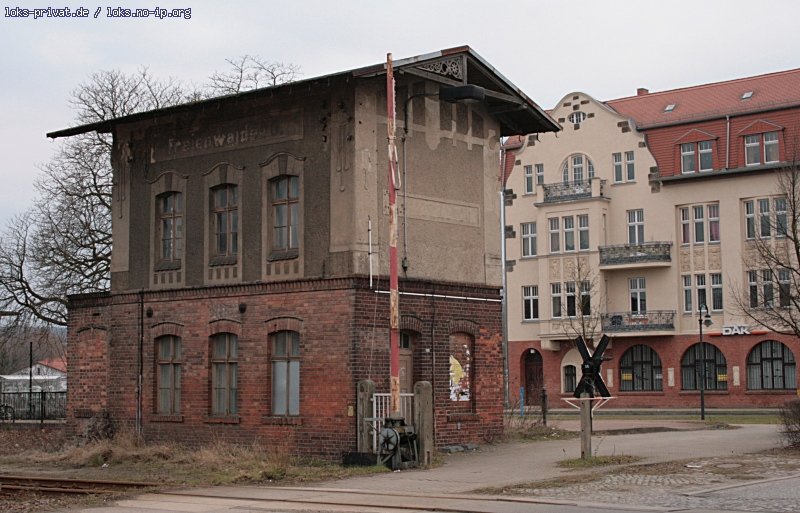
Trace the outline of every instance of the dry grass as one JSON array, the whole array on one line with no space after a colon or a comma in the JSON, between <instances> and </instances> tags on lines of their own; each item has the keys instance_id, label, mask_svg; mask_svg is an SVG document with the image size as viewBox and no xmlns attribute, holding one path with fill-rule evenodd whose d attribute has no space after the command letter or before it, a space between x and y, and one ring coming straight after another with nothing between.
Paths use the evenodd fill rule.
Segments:
<instances>
[{"instance_id":1,"label":"dry grass","mask_svg":"<svg viewBox=\"0 0 800 513\"><path fill-rule=\"evenodd\" d=\"M527 441L560 440L573 439L578 437L579 433L559 429L543 425L539 419L534 416L522 417L515 415L506 415L504 418L504 441Z\"/></svg>"},{"instance_id":2,"label":"dry grass","mask_svg":"<svg viewBox=\"0 0 800 513\"><path fill-rule=\"evenodd\" d=\"M163 485L206 485L240 483L266 483L279 482L283 484L302 483L387 471L384 467L346 467L328 462L291 456L286 449L268 449L256 443L245 446L231 444L221 440L196 448L173 444L144 442L135 433L124 431L117 434L113 440L101 440L78 446L66 446L60 450L45 451L30 449L0 456L0 470L7 472L32 472L54 474L66 477L78 475L85 478L129 480L156 482Z\"/></svg>"},{"instance_id":3,"label":"dry grass","mask_svg":"<svg viewBox=\"0 0 800 513\"><path fill-rule=\"evenodd\" d=\"M589 468L605 466L631 464L640 461L641 457L629 455L619 455L599 456L595 455L587 458L580 458L568 459L558 462L558 466L566 468L574 469Z\"/></svg>"}]
</instances>

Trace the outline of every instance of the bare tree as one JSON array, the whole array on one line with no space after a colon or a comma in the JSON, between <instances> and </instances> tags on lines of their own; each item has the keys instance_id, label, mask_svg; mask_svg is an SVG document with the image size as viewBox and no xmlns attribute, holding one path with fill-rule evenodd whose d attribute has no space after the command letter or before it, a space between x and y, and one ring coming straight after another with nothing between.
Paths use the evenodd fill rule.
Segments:
<instances>
[{"instance_id":1,"label":"bare tree","mask_svg":"<svg viewBox=\"0 0 800 513\"><path fill-rule=\"evenodd\" d=\"M800 164L795 160L776 172L776 190L772 197L754 200L752 204L752 215L747 216L745 226L746 233L745 252L743 259L745 274L743 282L735 279L731 280L734 300L738 311L745 317L775 332L800 336L800 257L800 238L797 233L800 228Z\"/></svg>"},{"instance_id":2,"label":"bare tree","mask_svg":"<svg viewBox=\"0 0 800 513\"><path fill-rule=\"evenodd\" d=\"M598 342L601 329L601 308L602 300L598 275L592 269L586 257L578 257L573 260L566 260L565 271L567 294L566 315L561 325L564 333L570 340L580 336L589 344Z\"/></svg>"},{"instance_id":3,"label":"bare tree","mask_svg":"<svg viewBox=\"0 0 800 513\"><path fill-rule=\"evenodd\" d=\"M210 96L215 96L235 94L248 90L279 85L296 80L301 74L301 68L296 64L277 62L270 62L256 55L246 54L235 59L227 59L226 61L230 66L229 70L221 72L213 72L205 89L205 93Z\"/></svg>"}]
</instances>

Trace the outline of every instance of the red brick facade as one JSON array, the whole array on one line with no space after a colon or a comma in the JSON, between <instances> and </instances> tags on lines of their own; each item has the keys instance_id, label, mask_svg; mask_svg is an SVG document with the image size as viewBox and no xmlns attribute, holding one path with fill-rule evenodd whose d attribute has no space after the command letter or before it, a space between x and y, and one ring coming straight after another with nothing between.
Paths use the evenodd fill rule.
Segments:
<instances>
[{"instance_id":1,"label":"red brick facade","mask_svg":"<svg viewBox=\"0 0 800 513\"><path fill-rule=\"evenodd\" d=\"M687 349L699 341L697 334L659 337L616 337L604 354L611 359L602 364L602 375L612 395L617 398L608 406L614 408L693 408L699 406L699 390L683 390L681 363ZM776 334L717 336L720 331L711 329L710 336L704 336L704 341L717 347L725 357L727 368L727 390L706 390L705 407L714 408L736 408L779 407L796 395L796 388L781 390L753 390L748 383L748 354L760 343L769 340L781 341L794 355L800 355L800 341L795 337ZM543 364L543 385L547 391L550 408L558 408L567 406L561 399L574 397L572 393L563 391L562 383L563 375L562 361L573 346L562 343L560 351L542 350L539 341L510 342L509 353L509 372L510 394L512 402L519 400L519 388L524 385L524 354L534 348L541 356ZM662 385L660 391L620 391L620 357L631 347L642 343L657 353L661 361ZM606 377L610 370L612 374L612 383ZM669 380L670 368L673 376L672 386ZM795 363L795 377L798 377L798 367ZM738 371L738 385L734 377ZM581 371L577 368L578 380Z\"/></svg>"},{"instance_id":2,"label":"red brick facade","mask_svg":"<svg viewBox=\"0 0 800 513\"><path fill-rule=\"evenodd\" d=\"M294 453L337 459L344 452L356 450L356 419L353 414L357 381L372 378L378 392L388 392L388 295L369 288L365 279L349 278L124 294L72 298L69 330L76 341L67 348L71 358L68 425L73 434L82 433L91 417L107 409L118 424L135 425L137 413L137 373L141 343L142 377L142 431L149 440L177 440L194 445L220 438L240 443L255 440L282 445ZM502 432L502 362L499 291L491 287L424 282L401 282L400 306L403 330L412 335L414 379L432 381L434 392L435 440L437 445L485 441ZM269 334L286 329L300 333L300 416L272 416L271 401L272 373ZM218 333L234 333L238 338L237 415L211 416L210 337ZM180 413L175 415L157 415L156 338L165 335L179 336L182 344ZM471 400L451 402L449 387L450 337L460 333L473 341Z\"/></svg>"}]
</instances>

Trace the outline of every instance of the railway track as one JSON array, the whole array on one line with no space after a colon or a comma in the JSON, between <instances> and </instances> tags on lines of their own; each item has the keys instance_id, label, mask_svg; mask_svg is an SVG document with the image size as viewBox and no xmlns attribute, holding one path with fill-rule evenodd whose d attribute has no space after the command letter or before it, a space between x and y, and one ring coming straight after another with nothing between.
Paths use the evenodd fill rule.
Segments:
<instances>
[{"instance_id":1,"label":"railway track","mask_svg":"<svg viewBox=\"0 0 800 513\"><path fill-rule=\"evenodd\" d=\"M59 494L65 495L72 494L78 495L97 494L113 494L133 490L157 487L156 483L122 481L76 479L30 476L0 475L0 495L6 496L24 494L22 493Z\"/></svg>"}]
</instances>

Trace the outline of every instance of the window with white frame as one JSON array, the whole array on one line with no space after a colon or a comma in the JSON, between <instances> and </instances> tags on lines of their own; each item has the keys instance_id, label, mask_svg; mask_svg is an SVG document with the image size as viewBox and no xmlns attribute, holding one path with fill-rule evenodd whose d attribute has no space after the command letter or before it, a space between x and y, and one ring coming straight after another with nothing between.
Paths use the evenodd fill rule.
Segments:
<instances>
[{"instance_id":1,"label":"window with white frame","mask_svg":"<svg viewBox=\"0 0 800 513\"><path fill-rule=\"evenodd\" d=\"M709 243L716 243L720 241L720 229L719 206L718 204L707 204L708 222L708 239Z\"/></svg>"},{"instance_id":2,"label":"window with white frame","mask_svg":"<svg viewBox=\"0 0 800 513\"><path fill-rule=\"evenodd\" d=\"M573 281L565 282L566 308L568 317L575 317L577 310L576 283Z\"/></svg>"},{"instance_id":3,"label":"window with white frame","mask_svg":"<svg viewBox=\"0 0 800 513\"><path fill-rule=\"evenodd\" d=\"M787 222L787 201L785 197L779 197L775 198L757 198L744 201L745 237L750 240L757 238L767 238L772 237L781 238L786 236L788 228Z\"/></svg>"},{"instance_id":4,"label":"window with white frame","mask_svg":"<svg viewBox=\"0 0 800 513\"><path fill-rule=\"evenodd\" d=\"M693 207L694 231L694 242L697 244L702 244L705 240L705 233L704 227L705 223L704 216L704 208L702 205Z\"/></svg>"},{"instance_id":5,"label":"window with white frame","mask_svg":"<svg viewBox=\"0 0 800 513\"><path fill-rule=\"evenodd\" d=\"M536 183L539 184L544 184L544 165L540 163L535 165Z\"/></svg>"},{"instance_id":6,"label":"window with white frame","mask_svg":"<svg viewBox=\"0 0 800 513\"><path fill-rule=\"evenodd\" d=\"M539 319L539 310L538 285L522 286L523 298L523 320L535 320Z\"/></svg>"},{"instance_id":7,"label":"window with white frame","mask_svg":"<svg viewBox=\"0 0 800 513\"><path fill-rule=\"evenodd\" d=\"M778 270L779 300L779 307L786 308L790 306L792 301L790 284L791 278L791 270L784 268Z\"/></svg>"},{"instance_id":8,"label":"window with white frame","mask_svg":"<svg viewBox=\"0 0 800 513\"><path fill-rule=\"evenodd\" d=\"M523 169L524 169L524 194L531 194L534 192L534 188L533 165L525 165Z\"/></svg>"},{"instance_id":9,"label":"window with white frame","mask_svg":"<svg viewBox=\"0 0 800 513\"><path fill-rule=\"evenodd\" d=\"M560 226L558 217L554 217L549 219L549 225L550 253L560 253Z\"/></svg>"},{"instance_id":10,"label":"window with white frame","mask_svg":"<svg viewBox=\"0 0 800 513\"><path fill-rule=\"evenodd\" d=\"M589 218L588 214L578 215L579 227L579 250L588 250L590 245L589 238Z\"/></svg>"},{"instance_id":11,"label":"window with white frame","mask_svg":"<svg viewBox=\"0 0 800 513\"><path fill-rule=\"evenodd\" d=\"M762 162L766 164L780 161L779 140L778 132L772 132L766 132L762 134L747 135L744 137L745 157L745 162L746 166L752 166L761 164Z\"/></svg>"},{"instance_id":12,"label":"window with white frame","mask_svg":"<svg viewBox=\"0 0 800 513\"><path fill-rule=\"evenodd\" d=\"M640 244L644 243L644 228L643 209L627 210L628 230L628 244Z\"/></svg>"},{"instance_id":13,"label":"window with white frame","mask_svg":"<svg viewBox=\"0 0 800 513\"><path fill-rule=\"evenodd\" d=\"M582 281L581 284L580 310L583 316L587 316L591 315L591 281Z\"/></svg>"},{"instance_id":14,"label":"window with white frame","mask_svg":"<svg viewBox=\"0 0 800 513\"><path fill-rule=\"evenodd\" d=\"M562 163L562 183L569 183L571 178L575 182L581 183L585 180L593 178L595 174L593 163L588 157L582 154L572 154Z\"/></svg>"},{"instance_id":15,"label":"window with white frame","mask_svg":"<svg viewBox=\"0 0 800 513\"><path fill-rule=\"evenodd\" d=\"M679 210L680 215L681 231L681 244L686 245L690 244L691 240L691 234L690 215L688 207L681 207Z\"/></svg>"},{"instance_id":16,"label":"window with white frame","mask_svg":"<svg viewBox=\"0 0 800 513\"><path fill-rule=\"evenodd\" d=\"M712 311L723 311L723 300L722 277L722 273L710 273L711 283L712 299L710 307Z\"/></svg>"},{"instance_id":17,"label":"window with white frame","mask_svg":"<svg viewBox=\"0 0 800 513\"><path fill-rule=\"evenodd\" d=\"M646 311L646 297L645 278L640 277L638 278L632 278L629 280L631 312L637 314L644 314Z\"/></svg>"},{"instance_id":18,"label":"window with white frame","mask_svg":"<svg viewBox=\"0 0 800 513\"><path fill-rule=\"evenodd\" d=\"M536 225L535 221L530 223L521 223L522 257L531 257L537 255L537 240Z\"/></svg>"},{"instance_id":19,"label":"window with white frame","mask_svg":"<svg viewBox=\"0 0 800 513\"><path fill-rule=\"evenodd\" d=\"M623 182L623 173L622 154L619 152L612 154L613 165L614 169L614 182L619 183Z\"/></svg>"},{"instance_id":20,"label":"window with white frame","mask_svg":"<svg viewBox=\"0 0 800 513\"><path fill-rule=\"evenodd\" d=\"M774 276L771 270L752 270L747 272L748 284L748 295L750 308L772 308L774 304Z\"/></svg>"},{"instance_id":21,"label":"window with white frame","mask_svg":"<svg viewBox=\"0 0 800 513\"><path fill-rule=\"evenodd\" d=\"M626 178L628 182L635 181L635 175L634 152L632 151L625 151L626 173Z\"/></svg>"},{"instance_id":22,"label":"window with white frame","mask_svg":"<svg viewBox=\"0 0 800 513\"><path fill-rule=\"evenodd\" d=\"M564 252L570 252L575 251L575 233L574 216L566 216L561 220L563 221L564 239Z\"/></svg>"},{"instance_id":23,"label":"window with white frame","mask_svg":"<svg viewBox=\"0 0 800 513\"><path fill-rule=\"evenodd\" d=\"M695 143L684 143L680 145L681 161L681 172L684 174L690 174L697 171L704 172L713 170L713 141L709 140Z\"/></svg>"},{"instance_id":24,"label":"window with white frame","mask_svg":"<svg viewBox=\"0 0 800 513\"><path fill-rule=\"evenodd\" d=\"M683 309L684 313L693 313L693 303L692 276L689 274L685 275L682 275L683 293Z\"/></svg>"},{"instance_id":25,"label":"window with white frame","mask_svg":"<svg viewBox=\"0 0 800 513\"><path fill-rule=\"evenodd\" d=\"M696 274L695 277L696 290L697 304L697 308L700 309L704 306L708 307L707 296L706 282L706 278L705 274Z\"/></svg>"},{"instance_id":26,"label":"window with white frame","mask_svg":"<svg viewBox=\"0 0 800 513\"><path fill-rule=\"evenodd\" d=\"M561 318L562 316L561 283L551 283L551 318Z\"/></svg>"}]
</instances>

